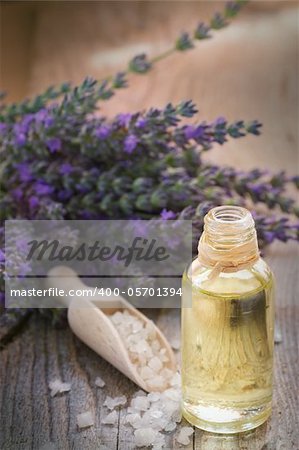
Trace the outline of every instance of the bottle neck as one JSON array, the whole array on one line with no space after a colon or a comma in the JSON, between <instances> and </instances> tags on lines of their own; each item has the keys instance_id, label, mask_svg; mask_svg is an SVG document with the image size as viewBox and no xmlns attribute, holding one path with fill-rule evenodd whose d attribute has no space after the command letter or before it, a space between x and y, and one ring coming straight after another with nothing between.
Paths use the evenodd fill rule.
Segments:
<instances>
[{"instance_id":1,"label":"bottle neck","mask_svg":"<svg viewBox=\"0 0 299 450\"><path fill-rule=\"evenodd\" d=\"M204 219L204 231L200 239L198 247L198 258L202 265L213 268L213 276L221 271L228 272L234 272L252 266L259 258L259 252L254 221L250 212L245 208L233 206L221 206L211 209Z\"/></svg>"}]
</instances>

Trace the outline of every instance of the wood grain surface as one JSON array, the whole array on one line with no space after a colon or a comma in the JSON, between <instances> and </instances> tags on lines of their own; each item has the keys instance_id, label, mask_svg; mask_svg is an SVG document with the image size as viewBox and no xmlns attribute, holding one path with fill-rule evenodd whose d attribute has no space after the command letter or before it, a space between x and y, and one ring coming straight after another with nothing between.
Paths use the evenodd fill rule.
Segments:
<instances>
[{"instance_id":1,"label":"wood grain surface","mask_svg":"<svg viewBox=\"0 0 299 450\"><path fill-rule=\"evenodd\" d=\"M252 2L232 25L207 42L199 43L196 49L183 55L174 55L161 63L147 76L130 76L131 88L118 94L114 99L103 105L102 111L109 116L121 111L130 111L191 98L200 106L197 120L210 119L223 114L229 118L260 119L264 124L263 137L230 142L223 148L216 148L207 157L218 164L231 164L246 170L255 166L275 170L288 170L292 175L298 170L298 2ZM26 313L21 321L1 325L0 397L1 401L0 450L97 450L132 450L132 429L124 424L125 408L120 411L117 426L103 425L101 421L108 411L103 405L106 395L127 395L129 399L137 390L136 386L79 341L68 328L54 329L47 320ZM70 80L78 83L86 74L100 78L122 68L129 58L143 50L153 56L168 47L181 30L192 30L200 18L206 19L222 2L109 2L5 2L2 16L12 24L6 23L2 43L13 46L17 59L10 58L1 68L2 78L13 100L38 92L49 84ZM206 450L299 450L298 391L298 330L299 326L298 285L298 252L294 244L273 246L266 257L277 275L277 318L282 334L282 343L275 345L275 382L273 415L266 424L254 431L234 436L217 436L197 430L192 443L187 449ZM179 336L179 310L146 310L171 340ZM72 382L72 389L69 393L50 398L48 383L56 377ZM90 409L94 411L96 419L95 426L84 431L77 430L76 415ZM104 389L95 388L94 380L99 375L107 382ZM29 3L30 17L25 20L26 8L20 3ZM167 449L176 449L173 439L169 436Z\"/></svg>"},{"instance_id":2,"label":"wood grain surface","mask_svg":"<svg viewBox=\"0 0 299 450\"><path fill-rule=\"evenodd\" d=\"M130 400L139 388L77 339L68 328L56 329L46 320L32 315L24 328L2 348L0 374L1 426L0 449L5 450L55 450L97 450L124 450L135 449L132 443L133 429L124 423L126 408L119 410L118 426L104 425L100 422L109 412L103 405L106 396L126 395ZM277 276L277 322L282 332L282 342L275 346L275 380L273 412L268 422L256 430L234 436L220 436L196 430L192 444L186 449L207 450L297 450L299 445L298 394L298 337L299 307L297 302L298 288L298 250L292 245L275 245L266 258ZM165 310L144 310L160 327L171 341L179 336L179 310ZM71 392L51 398L49 394L48 382L56 378L72 382ZM84 430L78 430L76 423L76 415L87 410L93 410L96 419L94 427ZM102 389L95 387L95 379L99 375L106 381L106 386ZM179 448L170 434L167 440L167 449L175 449Z\"/></svg>"}]
</instances>

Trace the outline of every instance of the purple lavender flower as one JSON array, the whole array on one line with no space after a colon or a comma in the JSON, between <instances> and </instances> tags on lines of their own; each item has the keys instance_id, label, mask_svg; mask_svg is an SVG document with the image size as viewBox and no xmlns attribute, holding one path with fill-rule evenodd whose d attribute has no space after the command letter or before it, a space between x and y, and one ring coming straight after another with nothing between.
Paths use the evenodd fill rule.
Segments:
<instances>
[{"instance_id":1,"label":"purple lavender flower","mask_svg":"<svg viewBox=\"0 0 299 450\"><path fill-rule=\"evenodd\" d=\"M83 219L89 220L94 218L95 214L90 211L86 210L82 210L80 213L80 217Z\"/></svg>"},{"instance_id":2,"label":"purple lavender flower","mask_svg":"<svg viewBox=\"0 0 299 450\"><path fill-rule=\"evenodd\" d=\"M129 124L131 120L132 116L130 113L122 113L117 115L116 120L118 124L119 125L123 127L127 127Z\"/></svg>"},{"instance_id":3,"label":"purple lavender flower","mask_svg":"<svg viewBox=\"0 0 299 450\"><path fill-rule=\"evenodd\" d=\"M5 256L4 252L0 249L0 262L4 262L5 260Z\"/></svg>"},{"instance_id":4,"label":"purple lavender flower","mask_svg":"<svg viewBox=\"0 0 299 450\"><path fill-rule=\"evenodd\" d=\"M61 165L59 169L59 173L62 175L66 175L70 174L73 170L73 166L72 165L68 163L65 163Z\"/></svg>"},{"instance_id":5,"label":"purple lavender flower","mask_svg":"<svg viewBox=\"0 0 299 450\"><path fill-rule=\"evenodd\" d=\"M192 126L194 125L189 125L184 127L184 132L186 139L191 140L189 139L193 139L197 141L200 140L209 140L209 136L206 133L207 127L206 125Z\"/></svg>"},{"instance_id":6,"label":"purple lavender flower","mask_svg":"<svg viewBox=\"0 0 299 450\"><path fill-rule=\"evenodd\" d=\"M53 187L42 181L39 181L34 184L34 190L36 194L40 196L49 195L52 193L53 193L54 189Z\"/></svg>"},{"instance_id":7,"label":"purple lavender flower","mask_svg":"<svg viewBox=\"0 0 299 450\"><path fill-rule=\"evenodd\" d=\"M216 118L213 124L214 126L219 127L225 127L227 123L227 121L224 117L220 116L221 117Z\"/></svg>"},{"instance_id":8,"label":"purple lavender flower","mask_svg":"<svg viewBox=\"0 0 299 450\"><path fill-rule=\"evenodd\" d=\"M209 33L210 29L211 28L203 23L199 23L194 33L194 37L199 40L204 39L210 38L211 36Z\"/></svg>"},{"instance_id":9,"label":"purple lavender flower","mask_svg":"<svg viewBox=\"0 0 299 450\"><path fill-rule=\"evenodd\" d=\"M23 196L23 190L20 188L16 188L12 190L12 194L15 199L19 201Z\"/></svg>"},{"instance_id":10,"label":"purple lavender flower","mask_svg":"<svg viewBox=\"0 0 299 450\"><path fill-rule=\"evenodd\" d=\"M151 67L151 63L148 59L146 54L144 53L137 55L129 62L129 68L132 72L139 73L146 73Z\"/></svg>"},{"instance_id":11,"label":"purple lavender flower","mask_svg":"<svg viewBox=\"0 0 299 450\"><path fill-rule=\"evenodd\" d=\"M125 138L124 143L124 151L129 154L131 154L134 150L136 147L138 143L138 139L135 135L131 134L130 134Z\"/></svg>"},{"instance_id":12,"label":"purple lavender flower","mask_svg":"<svg viewBox=\"0 0 299 450\"><path fill-rule=\"evenodd\" d=\"M32 180L32 173L30 169L30 167L28 163L20 163L15 165L15 166L18 170L19 174L19 179L23 182L27 182Z\"/></svg>"},{"instance_id":13,"label":"purple lavender flower","mask_svg":"<svg viewBox=\"0 0 299 450\"><path fill-rule=\"evenodd\" d=\"M25 116L23 120L19 122L14 124L13 129L14 132L16 137L21 134L27 135L26 134L28 133L30 124L32 120L32 116L30 115L26 116Z\"/></svg>"},{"instance_id":14,"label":"purple lavender flower","mask_svg":"<svg viewBox=\"0 0 299 450\"><path fill-rule=\"evenodd\" d=\"M63 201L68 200L72 195L72 191L67 189L59 191L57 196L58 200Z\"/></svg>"},{"instance_id":15,"label":"purple lavender flower","mask_svg":"<svg viewBox=\"0 0 299 450\"><path fill-rule=\"evenodd\" d=\"M42 109L38 111L35 115L35 120L37 124L43 124L44 122L48 117L49 113L47 109L46 108L42 108Z\"/></svg>"},{"instance_id":16,"label":"purple lavender flower","mask_svg":"<svg viewBox=\"0 0 299 450\"><path fill-rule=\"evenodd\" d=\"M168 210L164 208L161 213L160 215L162 219L163 220L167 220L176 218L176 214L173 211L169 210Z\"/></svg>"},{"instance_id":17,"label":"purple lavender flower","mask_svg":"<svg viewBox=\"0 0 299 450\"><path fill-rule=\"evenodd\" d=\"M78 192L83 193L87 193L90 189L89 187L83 184L78 183L78 184L75 185L76 188Z\"/></svg>"},{"instance_id":18,"label":"purple lavender flower","mask_svg":"<svg viewBox=\"0 0 299 450\"><path fill-rule=\"evenodd\" d=\"M24 133L20 132L17 134L16 135L14 140L14 144L18 147L21 147L25 145L26 143L26 135Z\"/></svg>"},{"instance_id":19,"label":"purple lavender flower","mask_svg":"<svg viewBox=\"0 0 299 450\"><path fill-rule=\"evenodd\" d=\"M194 45L188 33L184 32L179 36L179 37L176 42L176 49L180 51L184 51L190 49L194 47Z\"/></svg>"},{"instance_id":20,"label":"purple lavender flower","mask_svg":"<svg viewBox=\"0 0 299 450\"><path fill-rule=\"evenodd\" d=\"M54 153L61 150L62 144L61 139L54 137L49 139L46 142L46 144L48 148L51 153Z\"/></svg>"},{"instance_id":21,"label":"purple lavender flower","mask_svg":"<svg viewBox=\"0 0 299 450\"><path fill-rule=\"evenodd\" d=\"M146 118L142 117L138 117L138 118L135 124L136 128L140 128L140 129L144 128L147 124L147 122Z\"/></svg>"},{"instance_id":22,"label":"purple lavender flower","mask_svg":"<svg viewBox=\"0 0 299 450\"><path fill-rule=\"evenodd\" d=\"M37 197L35 196L30 196L29 201L29 206L31 210L32 210L36 209L39 204L39 201Z\"/></svg>"},{"instance_id":23,"label":"purple lavender flower","mask_svg":"<svg viewBox=\"0 0 299 450\"><path fill-rule=\"evenodd\" d=\"M110 125L104 124L95 130L95 136L100 139L106 139L110 135L112 130Z\"/></svg>"},{"instance_id":24,"label":"purple lavender flower","mask_svg":"<svg viewBox=\"0 0 299 450\"><path fill-rule=\"evenodd\" d=\"M21 122L21 126L22 126L24 132L28 134L29 128L31 124L34 119L34 114L28 113L30 114L26 114Z\"/></svg>"},{"instance_id":25,"label":"purple lavender flower","mask_svg":"<svg viewBox=\"0 0 299 450\"><path fill-rule=\"evenodd\" d=\"M0 135L2 135L6 132L7 128L7 125L4 123L0 122Z\"/></svg>"}]
</instances>

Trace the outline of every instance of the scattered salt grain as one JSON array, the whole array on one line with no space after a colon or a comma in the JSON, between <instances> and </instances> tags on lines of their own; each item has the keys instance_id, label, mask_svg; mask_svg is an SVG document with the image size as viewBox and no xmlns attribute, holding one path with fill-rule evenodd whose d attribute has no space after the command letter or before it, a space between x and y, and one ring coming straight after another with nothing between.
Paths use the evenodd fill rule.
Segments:
<instances>
[{"instance_id":1,"label":"scattered salt grain","mask_svg":"<svg viewBox=\"0 0 299 450\"><path fill-rule=\"evenodd\" d=\"M137 410L144 411L146 411L148 408L150 403L147 397L145 396L139 396L141 397L136 397L132 399L131 403L131 407L132 407Z\"/></svg>"},{"instance_id":2,"label":"scattered salt grain","mask_svg":"<svg viewBox=\"0 0 299 450\"><path fill-rule=\"evenodd\" d=\"M180 348L180 339L178 338L172 338L170 341L170 343L171 347L175 350L179 350Z\"/></svg>"},{"instance_id":3,"label":"scattered salt grain","mask_svg":"<svg viewBox=\"0 0 299 450\"><path fill-rule=\"evenodd\" d=\"M94 425L94 420L93 415L91 411L87 411L78 415L77 416L77 424L79 428L86 428L91 426Z\"/></svg>"},{"instance_id":4,"label":"scattered salt grain","mask_svg":"<svg viewBox=\"0 0 299 450\"><path fill-rule=\"evenodd\" d=\"M143 396L147 396L146 392L143 391L143 390L139 390L134 393L134 397Z\"/></svg>"},{"instance_id":5,"label":"scattered salt grain","mask_svg":"<svg viewBox=\"0 0 299 450\"><path fill-rule=\"evenodd\" d=\"M178 386L176 387L180 386L181 382L181 378L179 373L178 372L174 374L170 381L170 385L173 386Z\"/></svg>"},{"instance_id":6,"label":"scattered salt grain","mask_svg":"<svg viewBox=\"0 0 299 450\"><path fill-rule=\"evenodd\" d=\"M153 428L148 427L150 428L142 428L135 430L134 434L135 438L135 443L137 447L140 447L153 445L158 436L158 431L153 429Z\"/></svg>"},{"instance_id":7,"label":"scattered salt grain","mask_svg":"<svg viewBox=\"0 0 299 450\"><path fill-rule=\"evenodd\" d=\"M164 427L164 431L169 432L173 431L175 430L177 425L176 422L170 422Z\"/></svg>"},{"instance_id":8,"label":"scattered salt grain","mask_svg":"<svg viewBox=\"0 0 299 450\"><path fill-rule=\"evenodd\" d=\"M274 342L277 344L282 342L282 334L280 329L276 326L275 325L274 334Z\"/></svg>"},{"instance_id":9,"label":"scattered salt grain","mask_svg":"<svg viewBox=\"0 0 299 450\"><path fill-rule=\"evenodd\" d=\"M126 419L125 418L127 424L128 422L134 429L140 428L141 422L141 416L137 413L133 413L131 414L127 414Z\"/></svg>"},{"instance_id":10,"label":"scattered salt grain","mask_svg":"<svg viewBox=\"0 0 299 450\"><path fill-rule=\"evenodd\" d=\"M112 410L118 406L123 405L125 405L127 401L127 397L125 396L116 397L114 398L107 396L105 401L103 405L108 407L108 409Z\"/></svg>"},{"instance_id":11,"label":"scattered salt grain","mask_svg":"<svg viewBox=\"0 0 299 450\"><path fill-rule=\"evenodd\" d=\"M54 397L56 394L70 391L71 389L71 383L65 383L58 379L55 379L49 383L49 387L51 391L50 393L51 397Z\"/></svg>"},{"instance_id":12,"label":"scattered salt grain","mask_svg":"<svg viewBox=\"0 0 299 450\"><path fill-rule=\"evenodd\" d=\"M147 397L150 402L155 402L159 400L161 396L161 394L157 392L152 392L150 393L149 393Z\"/></svg>"},{"instance_id":13,"label":"scattered salt grain","mask_svg":"<svg viewBox=\"0 0 299 450\"><path fill-rule=\"evenodd\" d=\"M99 377L98 376L95 380L95 384L96 386L101 388L105 386L106 383Z\"/></svg>"},{"instance_id":14,"label":"scattered salt grain","mask_svg":"<svg viewBox=\"0 0 299 450\"><path fill-rule=\"evenodd\" d=\"M102 421L103 424L114 424L116 423L118 419L118 415L116 411L114 410L105 417Z\"/></svg>"},{"instance_id":15,"label":"scattered salt grain","mask_svg":"<svg viewBox=\"0 0 299 450\"><path fill-rule=\"evenodd\" d=\"M181 444L183 445L187 445L190 444L190 437L194 432L193 428L189 427L182 427L176 437L176 441Z\"/></svg>"}]
</instances>

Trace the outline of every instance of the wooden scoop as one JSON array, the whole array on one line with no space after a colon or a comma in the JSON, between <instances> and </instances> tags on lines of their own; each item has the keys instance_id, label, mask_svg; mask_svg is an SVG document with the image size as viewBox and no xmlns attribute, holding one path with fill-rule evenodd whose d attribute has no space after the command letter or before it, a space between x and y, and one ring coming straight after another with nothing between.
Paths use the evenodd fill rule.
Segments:
<instances>
[{"instance_id":1,"label":"wooden scoop","mask_svg":"<svg viewBox=\"0 0 299 450\"><path fill-rule=\"evenodd\" d=\"M145 324L152 323L148 318L135 308L121 296L97 296L93 297L88 295L84 297L61 297L68 308L68 321L70 326L73 331L82 341L119 370L144 390L149 391L146 383L138 373L135 366L131 361L127 350L117 330L108 316L118 311L128 310L130 314L135 316ZM64 266L57 266L49 271L47 281L48 287L63 289L65 293L72 289L76 290L89 289L93 289L82 283L75 272L69 268ZM166 338L154 323L156 336L159 341L161 346L166 349L166 354L169 360L164 366L176 372L176 363L174 354ZM104 313L102 309L106 309Z\"/></svg>"}]
</instances>

